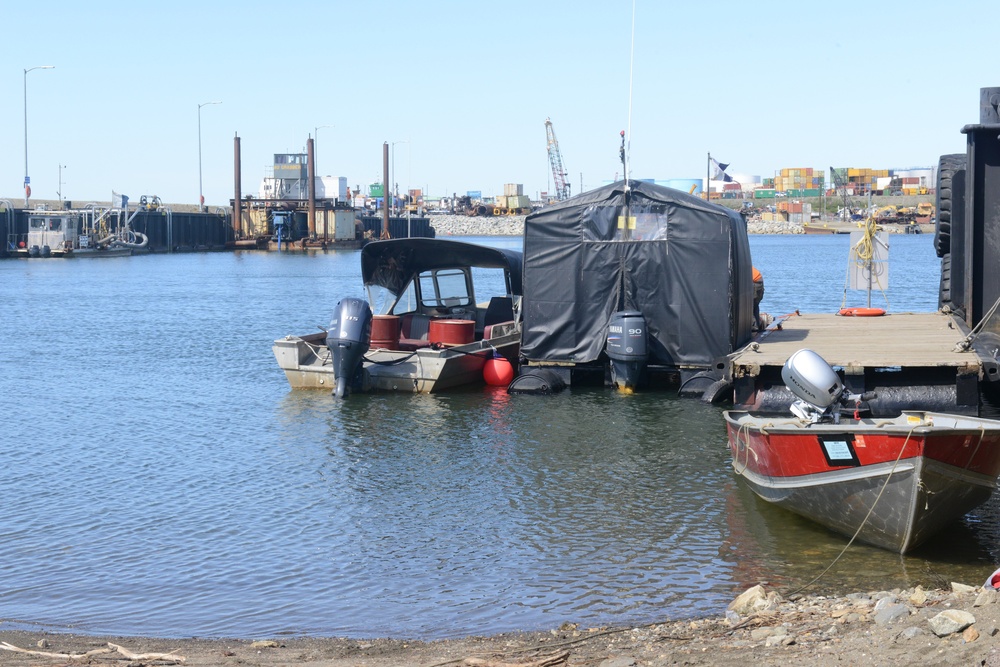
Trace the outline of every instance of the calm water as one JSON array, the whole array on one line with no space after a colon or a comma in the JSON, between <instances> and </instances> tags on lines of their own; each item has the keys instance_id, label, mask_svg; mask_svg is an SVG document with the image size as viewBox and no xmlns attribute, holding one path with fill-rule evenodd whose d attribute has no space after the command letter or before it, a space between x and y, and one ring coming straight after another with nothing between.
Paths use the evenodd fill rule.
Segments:
<instances>
[{"instance_id":1,"label":"calm water","mask_svg":"<svg viewBox=\"0 0 1000 667\"><path fill-rule=\"evenodd\" d=\"M502 391L479 389L434 396L358 395L339 403L324 392L291 392L270 351L272 339L325 325L339 296L361 296L357 251L308 256L271 253L197 254L100 260L0 261L0 385L4 419L0 447L0 627L37 627L78 632L182 636L269 636L277 633L434 638L556 626L565 621L620 624L719 613L737 592L759 581L794 588L818 574L838 554L845 540L757 500L730 472L721 409L662 393L624 397L604 390L572 390L554 397L509 396ZM856 545L814 590L831 591L983 580L999 555L998 507L990 504L926 550L906 558ZM755 264L766 274L765 311L832 310L841 307L848 243L845 236L751 238ZM936 306L937 264L930 235L892 238L891 310L931 310ZM518 244L520 239L479 239L489 244ZM849 305L863 305L864 296L851 292Z\"/></svg>"}]
</instances>

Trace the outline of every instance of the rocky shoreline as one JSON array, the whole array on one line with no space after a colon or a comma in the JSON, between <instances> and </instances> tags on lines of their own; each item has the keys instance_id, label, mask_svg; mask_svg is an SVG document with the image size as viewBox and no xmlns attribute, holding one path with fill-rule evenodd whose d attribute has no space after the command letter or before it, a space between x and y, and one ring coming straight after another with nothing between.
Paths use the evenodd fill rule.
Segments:
<instances>
[{"instance_id":1,"label":"rocky shoreline","mask_svg":"<svg viewBox=\"0 0 1000 667\"><path fill-rule=\"evenodd\" d=\"M429 216L437 237L459 236L523 236L525 215L513 216L480 217L442 214ZM749 221L747 227L748 234L775 235L802 234L806 231L802 224L789 222L773 221ZM828 222L822 225L824 231L843 233L858 230L857 223ZM906 230L898 225L889 225L884 228L891 233L902 233ZM921 225L919 229L923 232L933 231L933 226Z\"/></svg>"},{"instance_id":2,"label":"rocky shoreline","mask_svg":"<svg viewBox=\"0 0 1000 667\"><path fill-rule=\"evenodd\" d=\"M683 665L737 667L752 665L806 664L823 667L847 664L1000 665L1000 595L997 591L953 582L950 590L916 588L832 596L788 594L787 599L759 584L734 599L722 617L661 622L623 628L583 628L571 622L546 632L517 633L426 642L397 639L365 639L269 637L250 639L158 639L135 637L97 637L29 631L0 631L0 664L23 666L46 664L116 664L131 655L131 664L182 664L203 666L256 665L262 667L343 667L361 665L372 667L475 665L482 667L623 667Z\"/></svg>"}]
</instances>

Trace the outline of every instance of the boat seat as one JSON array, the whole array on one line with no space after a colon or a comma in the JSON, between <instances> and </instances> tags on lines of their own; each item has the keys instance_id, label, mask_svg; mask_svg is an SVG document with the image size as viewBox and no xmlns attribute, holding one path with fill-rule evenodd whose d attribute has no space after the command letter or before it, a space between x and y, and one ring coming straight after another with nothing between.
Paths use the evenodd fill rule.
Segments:
<instances>
[{"instance_id":1,"label":"boat seat","mask_svg":"<svg viewBox=\"0 0 1000 667\"><path fill-rule=\"evenodd\" d=\"M516 324L514 320L510 320L505 322L498 322L494 324L488 325L484 328L483 337L484 340L488 340L494 337L494 335L503 335L503 333L507 333ZM497 334L494 334L494 330L496 330ZM502 330L507 329L507 331Z\"/></svg>"},{"instance_id":2,"label":"boat seat","mask_svg":"<svg viewBox=\"0 0 1000 667\"><path fill-rule=\"evenodd\" d=\"M413 351L421 348L430 346L430 341L428 340L429 328L431 317L427 315L418 313L407 313L401 316L401 334L399 342L399 349L405 351Z\"/></svg>"},{"instance_id":3,"label":"boat seat","mask_svg":"<svg viewBox=\"0 0 1000 667\"><path fill-rule=\"evenodd\" d=\"M480 338L489 338L488 329L493 325L514 320L513 305L513 301L511 297L507 296L495 296L491 298L482 318L482 325Z\"/></svg>"}]
</instances>

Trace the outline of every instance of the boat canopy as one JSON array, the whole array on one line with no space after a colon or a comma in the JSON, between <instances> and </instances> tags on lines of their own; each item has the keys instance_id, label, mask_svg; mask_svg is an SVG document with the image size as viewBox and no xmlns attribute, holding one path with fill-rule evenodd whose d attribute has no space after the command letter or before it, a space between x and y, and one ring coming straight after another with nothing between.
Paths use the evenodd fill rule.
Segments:
<instances>
[{"instance_id":1,"label":"boat canopy","mask_svg":"<svg viewBox=\"0 0 1000 667\"><path fill-rule=\"evenodd\" d=\"M382 287L397 295L403 290L414 275L430 270L470 267L504 269L508 272L512 294L519 296L522 292L522 269L523 255L521 251L494 248L459 241L427 238L405 238L370 242L361 250L361 266L364 285Z\"/></svg>"},{"instance_id":2,"label":"boat canopy","mask_svg":"<svg viewBox=\"0 0 1000 667\"><path fill-rule=\"evenodd\" d=\"M604 350L612 313L624 310L639 311L645 316L651 364L679 367L706 367L749 341L753 319L753 294L751 256L744 218L736 212L679 191L643 181L620 181L539 210L526 218L524 233L524 282L522 355L531 361L585 363L597 361Z\"/></svg>"}]
</instances>

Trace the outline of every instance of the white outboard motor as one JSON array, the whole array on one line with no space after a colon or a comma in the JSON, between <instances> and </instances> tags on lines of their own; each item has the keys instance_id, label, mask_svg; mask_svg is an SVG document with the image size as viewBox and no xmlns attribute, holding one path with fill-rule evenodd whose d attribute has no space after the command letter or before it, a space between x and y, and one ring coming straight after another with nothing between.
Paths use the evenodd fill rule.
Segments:
<instances>
[{"instance_id":1,"label":"white outboard motor","mask_svg":"<svg viewBox=\"0 0 1000 667\"><path fill-rule=\"evenodd\" d=\"M641 311L620 311L612 314L608 330L606 345L606 352L610 360L612 381L619 389L630 391L640 385L644 380L648 357L646 323Z\"/></svg>"},{"instance_id":2,"label":"white outboard motor","mask_svg":"<svg viewBox=\"0 0 1000 667\"><path fill-rule=\"evenodd\" d=\"M367 302L357 298L344 298L337 305L328 332L326 343L330 351L335 380L334 395L340 398L346 398L350 390L350 386L361 367L364 354L369 350L372 318L372 312Z\"/></svg>"},{"instance_id":3,"label":"white outboard motor","mask_svg":"<svg viewBox=\"0 0 1000 667\"><path fill-rule=\"evenodd\" d=\"M853 395L846 388L838 375L833 369L820 355L809 349L799 349L788 358L782 368L781 377L788 389L799 399L790 405L790 410L799 418L812 423L827 421L839 423L841 407L853 402L858 402L875 398L875 394Z\"/></svg>"}]
</instances>

